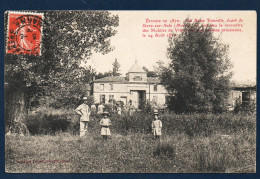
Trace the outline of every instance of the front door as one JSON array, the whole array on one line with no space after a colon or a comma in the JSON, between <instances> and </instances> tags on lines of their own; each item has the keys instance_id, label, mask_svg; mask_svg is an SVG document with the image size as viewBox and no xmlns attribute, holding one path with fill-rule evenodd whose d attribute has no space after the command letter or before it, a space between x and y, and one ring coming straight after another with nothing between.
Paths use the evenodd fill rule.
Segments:
<instances>
[{"instance_id":1,"label":"front door","mask_svg":"<svg viewBox=\"0 0 260 179\"><path fill-rule=\"evenodd\" d=\"M146 101L146 91L145 90L141 90L139 91L138 92L138 108L140 109L144 109L144 108Z\"/></svg>"}]
</instances>

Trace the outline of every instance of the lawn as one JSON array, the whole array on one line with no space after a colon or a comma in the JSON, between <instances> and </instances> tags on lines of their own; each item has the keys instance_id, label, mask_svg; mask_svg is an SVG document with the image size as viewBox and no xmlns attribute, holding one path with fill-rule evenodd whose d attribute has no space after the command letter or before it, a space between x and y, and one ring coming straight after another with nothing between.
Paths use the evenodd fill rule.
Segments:
<instances>
[{"instance_id":1,"label":"lawn","mask_svg":"<svg viewBox=\"0 0 260 179\"><path fill-rule=\"evenodd\" d=\"M86 137L81 138L77 135L73 135L70 128L55 134L37 134L29 136L10 135L6 136L6 171L11 173L28 172L32 173L45 172L86 173L150 173L158 172L169 173L202 173L206 172L217 173L251 173L256 171L256 120L255 116L227 115L176 115L168 114L162 116L163 124L163 135L160 141L154 139L150 132L150 128L145 126L146 122L150 124L148 120L149 116L139 123L140 118L145 116L140 114L131 118L124 116L120 117L116 116L112 116L113 127L111 128L112 134L111 138L106 141L102 139L99 134L98 117L93 117L93 121L91 121L89 132Z\"/></svg>"}]
</instances>

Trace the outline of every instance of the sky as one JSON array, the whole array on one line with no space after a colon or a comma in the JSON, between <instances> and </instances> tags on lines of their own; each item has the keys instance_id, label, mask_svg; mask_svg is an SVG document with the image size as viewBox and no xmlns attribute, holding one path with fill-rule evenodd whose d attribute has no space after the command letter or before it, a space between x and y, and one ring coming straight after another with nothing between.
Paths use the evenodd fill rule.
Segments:
<instances>
[{"instance_id":1,"label":"sky","mask_svg":"<svg viewBox=\"0 0 260 179\"><path fill-rule=\"evenodd\" d=\"M116 35L111 38L111 44L115 49L111 52L105 55L99 54L93 54L90 59L89 64L99 72L106 72L112 69L112 64L116 57L121 66L120 71L124 76L137 59L139 66L145 66L150 70L152 70L158 60L168 63L169 59L167 58L168 38L164 37L150 38L142 36L143 24L150 25L155 25L157 22L151 23L153 22L146 23L146 19L153 20L167 20L167 24L175 25L169 22L171 20L180 20L180 25L187 17L193 20L198 19L206 20L207 23L207 18L214 20L218 20L222 19L225 21L221 25L230 24L237 24L239 19L244 20L238 23L243 25L242 32L214 32L214 36L219 37L221 42L229 45L229 57L234 66L232 70L233 74L232 80L237 81L256 81L256 11L111 11L112 14L117 14L119 17L119 26L115 29L118 31ZM237 19L237 22L227 22L227 19ZM218 24L216 21L214 24ZM170 28L174 30L174 27Z\"/></svg>"}]
</instances>

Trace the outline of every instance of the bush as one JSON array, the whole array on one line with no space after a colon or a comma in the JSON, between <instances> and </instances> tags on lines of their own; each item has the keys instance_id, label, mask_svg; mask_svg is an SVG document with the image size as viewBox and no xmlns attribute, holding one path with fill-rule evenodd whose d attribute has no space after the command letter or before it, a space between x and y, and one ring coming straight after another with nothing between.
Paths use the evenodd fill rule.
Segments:
<instances>
[{"instance_id":1,"label":"bush","mask_svg":"<svg viewBox=\"0 0 260 179\"><path fill-rule=\"evenodd\" d=\"M252 101L248 103L237 103L234 109L235 114L241 113L244 114L255 114L256 112L256 102L254 101Z\"/></svg>"},{"instance_id":2,"label":"bush","mask_svg":"<svg viewBox=\"0 0 260 179\"><path fill-rule=\"evenodd\" d=\"M63 132L69 132L73 134L75 134L77 130L78 132L79 126L78 116L76 114L70 113L61 112L54 114L56 113L40 112L33 114L29 115L28 119L25 122L26 125L31 135L43 135L50 134L52 135Z\"/></svg>"},{"instance_id":3,"label":"bush","mask_svg":"<svg viewBox=\"0 0 260 179\"><path fill-rule=\"evenodd\" d=\"M161 144L159 143L154 152L153 151L153 156L155 157L166 158L164 157L169 158L175 158L176 153L175 152L175 148L171 145L167 143Z\"/></svg>"},{"instance_id":4,"label":"bush","mask_svg":"<svg viewBox=\"0 0 260 179\"><path fill-rule=\"evenodd\" d=\"M130 133L150 133L151 131L152 116L150 115L145 115L147 114L140 112L142 113L135 113L133 116L127 115L118 116L120 115L115 115L111 118L112 120L113 128L114 128L116 132L121 134L126 135Z\"/></svg>"}]
</instances>

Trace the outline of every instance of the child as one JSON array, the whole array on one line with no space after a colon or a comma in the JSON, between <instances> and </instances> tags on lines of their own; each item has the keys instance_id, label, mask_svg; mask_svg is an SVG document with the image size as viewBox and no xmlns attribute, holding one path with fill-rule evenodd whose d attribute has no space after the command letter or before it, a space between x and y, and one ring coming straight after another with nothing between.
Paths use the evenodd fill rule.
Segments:
<instances>
[{"instance_id":1,"label":"child","mask_svg":"<svg viewBox=\"0 0 260 179\"><path fill-rule=\"evenodd\" d=\"M111 125L111 121L108 117L109 113L107 112L103 112L102 114L104 118L101 119L100 124L102 126L101 130L101 134L105 140L107 140L107 136L111 135L109 127Z\"/></svg>"},{"instance_id":2,"label":"child","mask_svg":"<svg viewBox=\"0 0 260 179\"><path fill-rule=\"evenodd\" d=\"M122 113L122 111L121 104L118 104L117 107L117 112L120 116Z\"/></svg>"},{"instance_id":3,"label":"child","mask_svg":"<svg viewBox=\"0 0 260 179\"><path fill-rule=\"evenodd\" d=\"M154 114L154 118L152 123L152 127L153 133L155 137L155 139L160 139L161 134L163 133L161 131L162 127L162 123L160 119L159 121L159 117L158 114L159 116L158 110L155 110L153 116Z\"/></svg>"}]
</instances>

